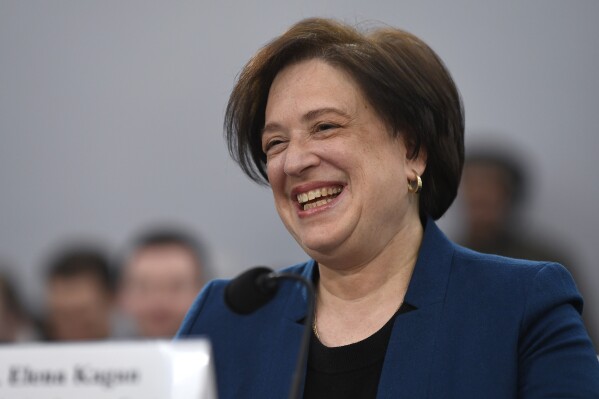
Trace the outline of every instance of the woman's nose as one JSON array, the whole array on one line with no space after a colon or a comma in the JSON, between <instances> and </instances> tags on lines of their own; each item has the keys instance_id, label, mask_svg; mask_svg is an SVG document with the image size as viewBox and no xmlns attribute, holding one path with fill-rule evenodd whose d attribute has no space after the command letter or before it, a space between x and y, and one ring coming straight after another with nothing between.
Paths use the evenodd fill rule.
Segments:
<instances>
[{"instance_id":1,"label":"woman's nose","mask_svg":"<svg viewBox=\"0 0 599 399\"><path fill-rule=\"evenodd\" d=\"M293 140L289 142L285 154L284 171L287 176L299 176L307 170L318 165L320 162L319 156L314 152L312 147L313 143L300 140Z\"/></svg>"}]
</instances>

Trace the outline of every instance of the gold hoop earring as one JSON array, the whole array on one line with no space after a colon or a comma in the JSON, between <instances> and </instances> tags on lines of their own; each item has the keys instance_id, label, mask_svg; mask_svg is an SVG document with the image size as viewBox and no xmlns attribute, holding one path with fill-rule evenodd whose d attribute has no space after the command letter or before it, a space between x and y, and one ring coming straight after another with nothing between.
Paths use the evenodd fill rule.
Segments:
<instances>
[{"instance_id":1,"label":"gold hoop earring","mask_svg":"<svg viewBox=\"0 0 599 399\"><path fill-rule=\"evenodd\" d=\"M422 188L422 180L420 176L416 175L416 179L414 181L408 180L408 191L415 194L419 194L421 192Z\"/></svg>"}]
</instances>

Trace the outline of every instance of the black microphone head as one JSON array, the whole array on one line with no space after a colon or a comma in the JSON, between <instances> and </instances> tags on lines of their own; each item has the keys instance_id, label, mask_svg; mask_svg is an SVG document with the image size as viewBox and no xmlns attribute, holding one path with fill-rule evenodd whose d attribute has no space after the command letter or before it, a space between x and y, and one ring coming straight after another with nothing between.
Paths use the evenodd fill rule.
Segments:
<instances>
[{"instance_id":1,"label":"black microphone head","mask_svg":"<svg viewBox=\"0 0 599 399\"><path fill-rule=\"evenodd\" d=\"M255 311L264 305L273 298L277 291L278 286L275 280L269 276L273 271L266 267L255 267L244 272L229 282L224 291L225 302L230 309L236 313L246 315Z\"/></svg>"}]
</instances>

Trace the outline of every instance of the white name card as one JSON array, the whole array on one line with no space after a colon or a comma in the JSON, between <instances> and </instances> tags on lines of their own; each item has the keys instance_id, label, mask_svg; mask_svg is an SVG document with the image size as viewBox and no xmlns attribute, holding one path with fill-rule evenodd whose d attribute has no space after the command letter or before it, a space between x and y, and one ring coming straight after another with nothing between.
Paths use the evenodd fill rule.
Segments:
<instances>
[{"instance_id":1,"label":"white name card","mask_svg":"<svg viewBox=\"0 0 599 399\"><path fill-rule=\"evenodd\" d=\"M206 340L185 340L176 342L164 341L88 343L66 344L47 344L0 346L0 399L186 399L217 399L210 343Z\"/></svg>"}]
</instances>

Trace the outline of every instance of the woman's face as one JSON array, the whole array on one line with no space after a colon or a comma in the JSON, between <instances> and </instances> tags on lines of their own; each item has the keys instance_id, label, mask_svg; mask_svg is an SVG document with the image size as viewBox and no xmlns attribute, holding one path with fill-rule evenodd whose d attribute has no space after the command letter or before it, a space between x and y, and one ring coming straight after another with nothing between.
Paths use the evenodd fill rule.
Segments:
<instances>
[{"instance_id":1,"label":"woman's face","mask_svg":"<svg viewBox=\"0 0 599 399\"><path fill-rule=\"evenodd\" d=\"M313 59L288 66L276 76L270 90L266 109L262 145L267 157L267 171L278 213L289 231L309 255L322 263L362 264L371 259L413 222L419 223L417 201L413 194L408 193L407 180L424 171L424 162L420 160L409 160L402 138L392 138L386 126L366 101L358 87L347 73L320 60Z\"/></svg>"}]
</instances>

